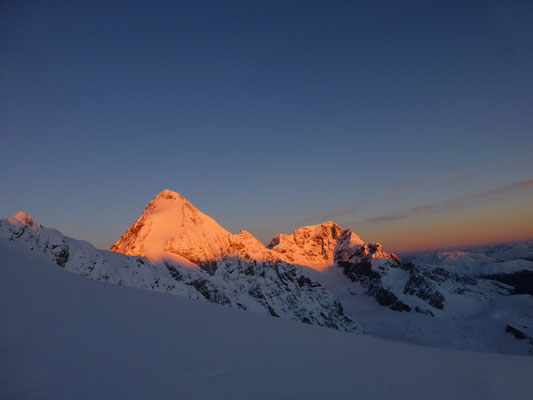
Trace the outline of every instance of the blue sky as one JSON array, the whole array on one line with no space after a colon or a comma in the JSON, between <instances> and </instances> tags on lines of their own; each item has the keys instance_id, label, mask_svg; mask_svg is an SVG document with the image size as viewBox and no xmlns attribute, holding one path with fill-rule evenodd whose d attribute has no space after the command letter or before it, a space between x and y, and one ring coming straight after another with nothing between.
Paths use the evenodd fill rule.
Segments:
<instances>
[{"instance_id":1,"label":"blue sky","mask_svg":"<svg viewBox=\"0 0 533 400\"><path fill-rule=\"evenodd\" d=\"M417 248L417 234L433 239L422 247L441 247L470 242L505 241L533 237L532 229L514 224L533 221L533 133L533 27L533 5L529 2L371 2L220 2L36 2L3 3L0 15L0 117L2 140L0 213L4 218L23 208L42 223L106 248L138 217L146 203L165 187L178 192L230 230L248 229L262 240L303 225L332 219L359 232L366 240L380 240L398 251ZM487 229L497 230L490 239L473 230L470 239L452 241L436 228L444 217L451 233L474 217L491 220ZM508 188L492 194L490 188Z\"/></svg>"}]
</instances>

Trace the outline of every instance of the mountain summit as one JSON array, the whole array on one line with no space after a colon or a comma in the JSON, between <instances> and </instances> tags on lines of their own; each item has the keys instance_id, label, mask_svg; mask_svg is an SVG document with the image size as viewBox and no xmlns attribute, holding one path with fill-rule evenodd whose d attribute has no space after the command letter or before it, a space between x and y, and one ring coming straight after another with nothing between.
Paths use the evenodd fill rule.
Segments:
<instances>
[{"instance_id":1,"label":"mountain summit","mask_svg":"<svg viewBox=\"0 0 533 400\"><path fill-rule=\"evenodd\" d=\"M112 245L110 250L130 255L144 256L152 261L157 261L168 258L183 264L193 263L220 256L220 250L227 245L231 234L219 225L216 221L204 214L178 193L166 189L153 198L148 204L142 214L117 242Z\"/></svg>"},{"instance_id":2,"label":"mountain summit","mask_svg":"<svg viewBox=\"0 0 533 400\"><path fill-rule=\"evenodd\" d=\"M262 260L269 260L273 258L267 248L248 232L242 231L234 235L218 224L215 220L201 212L186 199L178 193L166 189L157 195L146 207L143 213L118 241L111 246L110 250L130 255L143 256L154 262L166 260L171 260L183 266L192 266L217 260L227 256L233 256L238 258Z\"/></svg>"},{"instance_id":3,"label":"mountain summit","mask_svg":"<svg viewBox=\"0 0 533 400\"><path fill-rule=\"evenodd\" d=\"M16 223L20 223L29 227L41 227L41 225L37 222L28 214L24 211L21 210L16 213L11 217L10 216L9 221Z\"/></svg>"}]
</instances>

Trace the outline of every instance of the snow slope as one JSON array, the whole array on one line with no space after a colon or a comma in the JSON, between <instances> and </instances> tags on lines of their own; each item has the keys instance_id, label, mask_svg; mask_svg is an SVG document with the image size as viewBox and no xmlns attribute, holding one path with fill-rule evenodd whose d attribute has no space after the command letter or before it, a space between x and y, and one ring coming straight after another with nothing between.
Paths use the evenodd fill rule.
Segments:
<instances>
[{"instance_id":1,"label":"snow slope","mask_svg":"<svg viewBox=\"0 0 533 400\"><path fill-rule=\"evenodd\" d=\"M177 399L410 399L428 399L530 399L533 395L533 358L526 357L456 351L408 345L311 326L148 291L113 285L82 278L59 268L42 252L30 251L18 241L1 241L0 246L0 389L1 397L7 399Z\"/></svg>"},{"instance_id":2,"label":"snow slope","mask_svg":"<svg viewBox=\"0 0 533 400\"><path fill-rule=\"evenodd\" d=\"M332 293L342 305L345 315L356 318L364 327L366 332L371 336L408 343L454 349L514 354L531 355L532 343L531 339L518 339L506 330L507 324L531 335L531 322L533 318L533 304L529 295L513 295L486 297L482 296L473 298L463 297L450 298L454 308L462 311L461 316L443 312L436 312L435 317L414 311L409 312L395 311L378 303L374 297L367 294L367 288L360 283L349 280L340 268L333 266L322 272L308 269L309 277L318 281Z\"/></svg>"}]
</instances>

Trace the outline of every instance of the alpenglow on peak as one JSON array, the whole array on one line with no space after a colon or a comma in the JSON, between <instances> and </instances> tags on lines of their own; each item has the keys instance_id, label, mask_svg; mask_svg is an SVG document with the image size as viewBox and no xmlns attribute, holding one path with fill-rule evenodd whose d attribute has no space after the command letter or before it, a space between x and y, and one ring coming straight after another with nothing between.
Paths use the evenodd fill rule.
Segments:
<instances>
[{"instance_id":1,"label":"alpenglow on peak","mask_svg":"<svg viewBox=\"0 0 533 400\"><path fill-rule=\"evenodd\" d=\"M358 246L364 244L363 240L350 230L344 230L333 221L302 227L289 234L278 234L267 247L247 231L243 230L236 234L232 234L211 218L192 205L186 198L174 191L165 189L153 198L145 208L142 214L109 250L135 256L143 256L153 262L172 261L181 265L192 267L219 260L225 257L231 257L249 260L278 260L322 270L334 263L334 254L340 239L348 236L349 240L343 240L343 245Z\"/></svg>"}]
</instances>

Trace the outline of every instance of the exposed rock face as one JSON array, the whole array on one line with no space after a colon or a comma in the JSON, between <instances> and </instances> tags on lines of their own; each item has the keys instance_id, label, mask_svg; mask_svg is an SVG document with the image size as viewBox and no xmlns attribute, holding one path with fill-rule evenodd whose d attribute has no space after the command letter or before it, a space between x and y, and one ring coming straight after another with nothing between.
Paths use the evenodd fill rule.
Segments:
<instances>
[{"instance_id":1,"label":"exposed rock face","mask_svg":"<svg viewBox=\"0 0 533 400\"><path fill-rule=\"evenodd\" d=\"M378 303L395 311L414 311L432 316L438 311L460 313L460 309L453 310L446 306L449 299L460 297L467 297L472 300L482 303L488 294L508 294L507 288L489 281L482 281L480 286L477 281L464 274L450 272L442 268L430 268L420 267L408 262L402 262L396 255L386 253L379 243L367 243L358 247L343 246L342 241L336 249L335 260L338 265L343 268L344 273L350 280L360 283L365 289L366 294L375 298Z\"/></svg>"},{"instance_id":2,"label":"exposed rock face","mask_svg":"<svg viewBox=\"0 0 533 400\"><path fill-rule=\"evenodd\" d=\"M278 257L290 263L302 265L321 270L333 264L333 258L334 250L338 243L342 230L335 222L331 221L318 225L302 227L289 234L280 234L275 237L267 247ZM364 242L353 233L354 238L352 244L363 244Z\"/></svg>"},{"instance_id":3,"label":"exposed rock face","mask_svg":"<svg viewBox=\"0 0 533 400\"><path fill-rule=\"evenodd\" d=\"M246 260L232 257L225 257L218 261L207 264L200 265L200 269L185 269L167 262L164 263L171 276L178 281L192 286L197 290L209 301L251 311L265 312L273 316L300 321L306 323L343 330L364 332L361 326L345 316L341 305L322 285L302 275L298 267L293 266L282 261L271 262L267 261Z\"/></svg>"},{"instance_id":4,"label":"exposed rock face","mask_svg":"<svg viewBox=\"0 0 533 400\"><path fill-rule=\"evenodd\" d=\"M400 262L399 258L394 254L390 254L385 252L381 244L376 242L368 243L363 243L354 245L352 238L353 233L350 229L342 232L339 242L339 244L335 250L335 261L350 262L358 262L363 261L370 262L373 260L388 260L394 262Z\"/></svg>"},{"instance_id":5,"label":"exposed rock face","mask_svg":"<svg viewBox=\"0 0 533 400\"><path fill-rule=\"evenodd\" d=\"M380 305L385 306L395 311L411 311L411 307L399 300L390 288L385 287L382 281L382 277L385 271L385 264L389 265L392 263L401 266L398 258L394 255L386 254L379 243L372 243L364 244L358 247L352 247L348 246L344 243L349 237L351 233L347 231L343 233L343 239L337 249L335 256L335 260L338 265L343 268L343 272L350 280L360 283L365 289L366 294L375 298Z\"/></svg>"}]
</instances>

